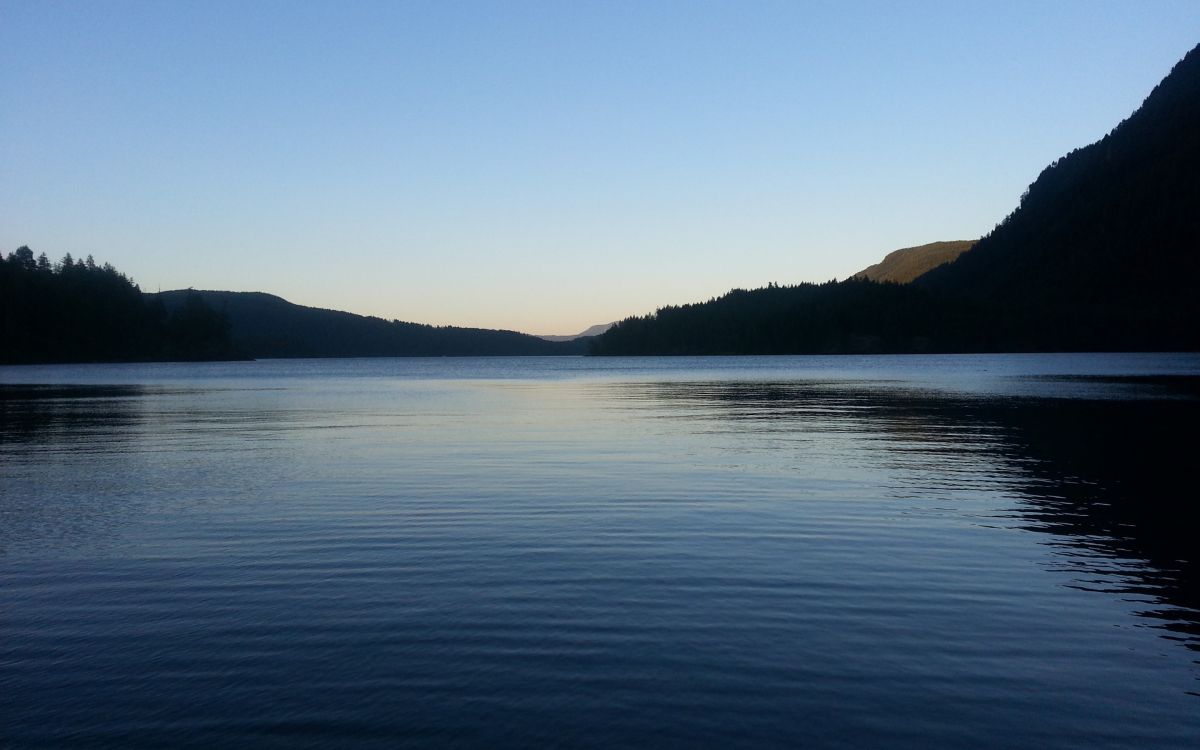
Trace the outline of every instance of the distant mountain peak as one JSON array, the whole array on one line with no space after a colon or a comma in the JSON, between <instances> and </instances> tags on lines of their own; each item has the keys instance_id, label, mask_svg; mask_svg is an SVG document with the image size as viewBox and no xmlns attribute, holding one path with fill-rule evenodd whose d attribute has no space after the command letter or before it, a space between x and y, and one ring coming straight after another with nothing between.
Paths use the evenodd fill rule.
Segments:
<instances>
[{"instance_id":1,"label":"distant mountain peak","mask_svg":"<svg viewBox=\"0 0 1200 750\"><path fill-rule=\"evenodd\" d=\"M885 282L908 283L932 269L952 261L975 245L976 240L959 240L955 241L940 241L918 246L899 249L888 253L883 260L855 274L851 278L864 278L874 281Z\"/></svg>"},{"instance_id":2,"label":"distant mountain peak","mask_svg":"<svg viewBox=\"0 0 1200 750\"><path fill-rule=\"evenodd\" d=\"M582 338L601 335L614 325L616 321L607 323L593 325L584 331L580 333L572 335L543 335L538 337L546 340L558 342L570 341Z\"/></svg>"}]
</instances>

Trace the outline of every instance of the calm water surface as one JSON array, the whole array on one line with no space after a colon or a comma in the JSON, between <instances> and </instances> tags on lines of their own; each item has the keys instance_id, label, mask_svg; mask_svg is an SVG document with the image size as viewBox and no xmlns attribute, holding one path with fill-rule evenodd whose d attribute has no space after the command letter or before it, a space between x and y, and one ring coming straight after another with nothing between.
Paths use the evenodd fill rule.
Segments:
<instances>
[{"instance_id":1,"label":"calm water surface","mask_svg":"<svg viewBox=\"0 0 1200 750\"><path fill-rule=\"evenodd\" d=\"M0 746L11 747L645 746L682 747L1196 747L1200 740L1200 575L1194 510L1200 355L1012 355L943 357L583 358L305 360L193 365L114 365L0 368Z\"/></svg>"}]
</instances>

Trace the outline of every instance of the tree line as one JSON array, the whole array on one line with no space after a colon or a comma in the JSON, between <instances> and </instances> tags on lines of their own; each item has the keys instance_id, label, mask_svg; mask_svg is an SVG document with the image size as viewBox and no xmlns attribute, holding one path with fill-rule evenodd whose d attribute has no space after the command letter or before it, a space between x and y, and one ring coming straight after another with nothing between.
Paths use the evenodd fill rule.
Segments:
<instances>
[{"instance_id":1,"label":"tree line","mask_svg":"<svg viewBox=\"0 0 1200 750\"><path fill-rule=\"evenodd\" d=\"M918 287L856 278L840 282L806 283L789 286L772 285L754 290L737 289L703 303L664 307L650 315L628 318L591 342L592 355L684 355L805 354L971 351L990 348L984 313L966 301L953 300Z\"/></svg>"},{"instance_id":2,"label":"tree line","mask_svg":"<svg viewBox=\"0 0 1200 750\"><path fill-rule=\"evenodd\" d=\"M23 246L0 259L0 363L137 361L142 360L199 360L239 358L230 341L228 320L194 293L170 312L159 300L148 300L135 283L108 263L97 264L91 255L80 261L68 254L55 264L43 253L36 256L29 247Z\"/></svg>"},{"instance_id":3,"label":"tree line","mask_svg":"<svg viewBox=\"0 0 1200 750\"><path fill-rule=\"evenodd\" d=\"M1200 351L1200 314L1195 301L1165 298L1156 303L1100 302L1093 305L1039 304L1024 300L991 300L914 283L903 284L854 278L848 280L735 290L706 302L661 308L652 314L627 318L590 342L591 355L708 355L1092 351Z\"/></svg>"}]
</instances>

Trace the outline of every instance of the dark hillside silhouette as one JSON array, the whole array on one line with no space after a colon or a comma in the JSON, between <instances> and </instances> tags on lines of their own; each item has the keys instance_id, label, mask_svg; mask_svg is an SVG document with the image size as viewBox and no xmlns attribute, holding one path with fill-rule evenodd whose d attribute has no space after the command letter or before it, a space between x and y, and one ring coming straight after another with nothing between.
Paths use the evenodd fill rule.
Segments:
<instances>
[{"instance_id":1,"label":"dark hillside silhouette","mask_svg":"<svg viewBox=\"0 0 1200 750\"><path fill-rule=\"evenodd\" d=\"M330 357L547 355L582 354L586 349L586 341L556 343L523 333L482 329L433 326L357 315L351 313L296 305L274 295L256 292L201 291L196 293L204 302L229 317L231 339L239 349L254 357ZM186 297L186 292L170 291L147 296L161 302L167 310L177 310Z\"/></svg>"},{"instance_id":2,"label":"dark hillside silhouette","mask_svg":"<svg viewBox=\"0 0 1200 750\"><path fill-rule=\"evenodd\" d=\"M981 331L978 311L967 301L949 301L940 295L911 285L881 284L860 278L837 282L768 287L751 291L735 290L705 303L662 308L652 315L624 320L593 341L591 352L598 355L647 355L933 352L990 349L993 343Z\"/></svg>"},{"instance_id":3,"label":"dark hillside silhouette","mask_svg":"<svg viewBox=\"0 0 1200 750\"><path fill-rule=\"evenodd\" d=\"M559 343L516 332L421 325L295 305L270 294L182 290L144 295L132 281L109 264L97 265L91 257L78 263L69 255L56 265L24 246L0 260L0 364L71 362L243 359L252 357L447 356L494 355L568 355L586 352L588 338Z\"/></svg>"},{"instance_id":4,"label":"dark hillside silhouette","mask_svg":"<svg viewBox=\"0 0 1200 750\"><path fill-rule=\"evenodd\" d=\"M1177 348L1178 343L1195 347L1198 313L1196 282L1200 267L1200 45L1187 54L1145 100L1139 109L1098 142L1074 151L1047 167L1022 197L1019 206L972 249L952 263L933 270L916 280L923 287L984 300L1010 321L1013 331L1039 326L1051 328L1047 335L1069 343L1080 339L1102 344L1106 336L1122 347L1144 342L1150 348Z\"/></svg>"},{"instance_id":5,"label":"dark hillside silhouette","mask_svg":"<svg viewBox=\"0 0 1200 750\"><path fill-rule=\"evenodd\" d=\"M838 283L734 291L709 303L664 308L652 315L624 320L593 343L595 354L691 354L889 351L1200 350L1200 295L1194 290L1200 269L1200 46L1189 51L1134 114L1097 143L1077 150L1046 168L1019 202L1018 208L970 250L903 285L852 279Z\"/></svg>"},{"instance_id":6,"label":"dark hillside silhouette","mask_svg":"<svg viewBox=\"0 0 1200 750\"><path fill-rule=\"evenodd\" d=\"M168 312L162 306L147 302L136 285L110 264L97 265L91 256L76 262L69 254L53 265L43 253L35 258L32 251L24 245L0 261L0 362L11 363L101 361L226 359L239 357L239 353L230 346L226 320L192 294L178 310Z\"/></svg>"}]
</instances>

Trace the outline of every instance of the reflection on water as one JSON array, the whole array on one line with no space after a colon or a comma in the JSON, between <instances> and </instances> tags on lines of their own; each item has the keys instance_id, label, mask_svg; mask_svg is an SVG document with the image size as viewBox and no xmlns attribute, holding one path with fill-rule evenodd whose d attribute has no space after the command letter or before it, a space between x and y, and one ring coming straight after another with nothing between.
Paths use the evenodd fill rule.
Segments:
<instances>
[{"instance_id":1,"label":"reflection on water","mask_svg":"<svg viewBox=\"0 0 1200 750\"><path fill-rule=\"evenodd\" d=\"M1190 476L1193 429L1200 414L1200 362L1171 355L1159 359L953 358L722 359L624 365L584 360L252 363L212 367L2 369L0 391L0 581L0 744L15 746L393 746L397 744L910 747L1190 747L1200 729L1200 603Z\"/></svg>"},{"instance_id":2,"label":"reflection on water","mask_svg":"<svg viewBox=\"0 0 1200 750\"><path fill-rule=\"evenodd\" d=\"M884 455L870 458L915 473L909 491L977 490L981 484L1001 482L1017 501L1008 514L1024 529L1052 535L1045 543L1056 550L1055 569L1071 573L1071 586L1132 599L1143 605L1135 614L1153 620L1165 637L1200 652L1200 560L1197 555L1193 433L1200 420L1200 377L1033 377L1024 384L1033 392L1043 392L1046 381L1077 387L1053 390L1057 397L962 395L909 387L906 383L869 383L838 381L666 382L599 386L603 396L636 409L659 409L659 416L713 423L713 428L762 436L849 433L879 447Z\"/></svg>"},{"instance_id":3,"label":"reflection on water","mask_svg":"<svg viewBox=\"0 0 1200 750\"><path fill-rule=\"evenodd\" d=\"M116 440L127 433L131 423L138 418L139 398L145 394L145 387L135 385L95 386L0 386L0 442L27 442L32 440L63 441L78 440L85 443L97 429Z\"/></svg>"}]
</instances>

